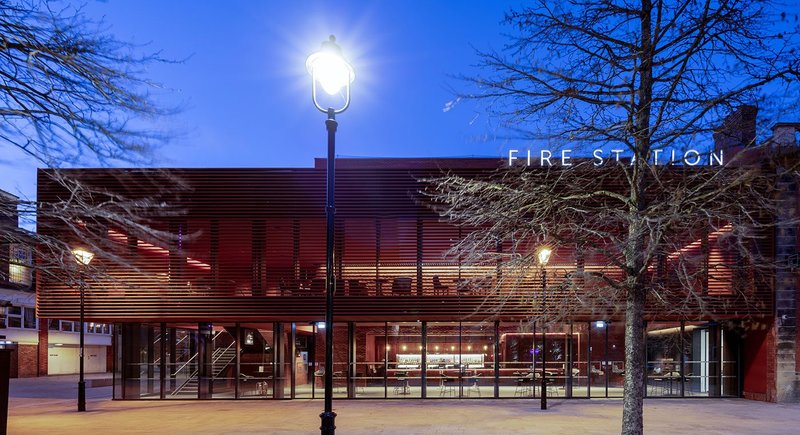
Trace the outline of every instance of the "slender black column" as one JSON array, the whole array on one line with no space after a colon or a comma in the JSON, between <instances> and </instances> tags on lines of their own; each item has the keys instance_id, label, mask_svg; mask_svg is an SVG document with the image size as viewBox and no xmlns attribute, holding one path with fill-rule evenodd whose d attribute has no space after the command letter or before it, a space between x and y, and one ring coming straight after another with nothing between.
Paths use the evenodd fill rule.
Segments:
<instances>
[{"instance_id":1,"label":"slender black column","mask_svg":"<svg viewBox=\"0 0 800 435\"><path fill-rule=\"evenodd\" d=\"M213 331L211 323L198 323L197 369L198 389L198 399L210 399L212 395L213 382L212 378L213 374L212 366L213 344Z\"/></svg>"},{"instance_id":2,"label":"slender black column","mask_svg":"<svg viewBox=\"0 0 800 435\"><path fill-rule=\"evenodd\" d=\"M356 362L357 358L356 351L355 326L355 322L348 322L348 367L346 379L347 385L347 398L355 398L356 388L355 380L356 376Z\"/></svg>"},{"instance_id":3,"label":"slender black column","mask_svg":"<svg viewBox=\"0 0 800 435\"><path fill-rule=\"evenodd\" d=\"M336 282L334 272L334 226L335 204L335 135L338 123L335 119L335 109L329 108L327 114L326 127L328 135L327 175L326 212L326 336L324 386L325 391L324 404L324 412L320 414L321 422L321 435L333 435L335 431L335 420L336 414L332 410L333 374L333 305Z\"/></svg>"},{"instance_id":4,"label":"slender black column","mask_svg":"<svg viewBox=\"0 0 800 435\"><path fill-rule=\"evenodd\" d=\"M284 323L280 322L275 322L273 330L273 378L274 382L273 389L273 397L277 399L283 399L284 397L286 376L287 350L285 341L286 335Z\"/></svg>"},{"instance_id":5,"label":"slender black column","mask_svg":"<svg viewBox=\"0 0 800 435\"><path fill-rule=\"evenodd\" d=\"M680 347L680 359L679 363L680 377L680 396L683 397L685 396L685 335L685 322L681 319L680 326L680 341L679 339Z\"/></svg>"},{"instance_id":6,"label":"slender black column","mask_svg":"<svg viewBox=\"0 0 800 435\"><path fill-rule=\"evenodd\" d=\"M421 398L427 398L427 322L423 320L422 325L422 346L420 368L421 366Z\"/></svg>"},{"instance_id":7,"label":"slender black column","mask_svg":"<svg viewBox=\"0 0 800 435\"><path fill-rule=\"evenodd\" d=\"M169 364L168 368L169 376L169 390L173 392L177 385L177 375L176 371L177 367L177 328L169 328L170 335L169 348Z\"/></svg>"},{"instance_id":8,"label":"slender black column","mask_svg":"<svg viewBox=\"0 0 800 435\"><path fill-rule=\"evenodd\" d=\"M592 355L591 336L592 336L591 329L591 322L588 322L587 335L587 391L587 398L591 398L591 388L593 379L592 366Z\"/></svg>"},{"instance_id":9,"label":"slender black column","mask_svg":"<svg viewBox=\"0 0 800 435\"><path fill-rule=\"evenodd\" d=\"M235 331L235 351L236 351L234 372L235 381L234 383L235 387L235 391L234 391L236 399L240 398L241 394L241 356L242 350L241 345L243 336L241 327L239 323L235 323L234 329Z\"/></svg>"},{"instance_id":10,"label":"slender black column","mask_svg":"<svg viewBox=\"0 0 800 435\"><path fill-rule=\"evenodd\" d=\"M540 406L542 410L547 410L547 390L546 385L547 381L546 376L546 356L547 352L546 333L547 330L546 326L546 322L543 322L542 329L542 365L541 388L541 401ZM543 316L546 312L547 294L547 274L546 269L542 266L542 277L543 299Z\"/></svg>"},{"instance_id":11,"label":"slender black column","mask_svg":"<svg viewBox=\"0 0 800 435\"><path fill-rule=\"evenodd\" d=\"M493 345L494 361L494 397L499 399L500 368L500 357L499 334L499 330L500 322L495 320L494 325L494 341Z\"/></svg>"},{"instance_id":12,"label":"slender black column","mask_svg":"<svg viewBox=\"0 0 800 435\"><path fill-rule=\"evenodd\" d=\"M86 411L85 392L84 367L85 344L84 343L85 326L84 319L84 299L85 287L83 273L82 270L79 277L80 281L80 320L79 324L80 329L79 340L79 372L78 395L78 411L82 412Z\"/></svg>"},{"instance_id":13,"label":"slender black column","mask_svg":"<svg viewBox=\"0 0 800 435\"><path fill-rule=\"evenodd\" d=\"M167 361L167 346L173 339L173 337L165 323L160 323L161 339L161 343L159 351L159 389L160 391L159 396L162 400L165 398Z\"/></svg>"},{"instance_id":14,"label":"slender black column","mask_svg":"<svg viewBox=\"0 0 800 435\"><path fill-rule=\"evenodd\" d=\"M292 322L291 324L290 339L290 357L291 364L290 377L290 398L295 400L296 390L296 357L297 353L296 344L296 323Z\"/></svg>"},{"instance_id":15,"label":"slender black column","mask_svg":"<svg viewBox=\"0 0 800 435\"><path fill-rule=\"evenodd\" d=\"M574 350L573 341L573 325L571 320L569 323L569 332L567 341L566 345L567 365L567 374L565 393L566 398L572 398L573 378L573 368L574 358L573 354Z\"/></svg>"},{"instance_id":16,"label":"slender black column","mask_svg":"<svg viewBox=\"0 0 800 435\"><path fill-rule=\"evenodd\" d=\"M608 398L609 396L608 392L609 386L610 367L609 364L609 322L605 322L604 332L605 334L605 340L604 363L603 367L605 375L605 397Z\"/></svg>"},{"instance_id":17,"label":"slender black column","mask_svg":"<svg viewBox=\"0 0 800 435\"><path fill-rule=\"evenodd\" d=\"M318 328L316 323L312 323L312 329L311 344L309 350L309 354L308 359L311 370L308 370L307 377L307 382L311 383L312 395L312 399L316 397L316 381L315 372L317 369L317 362L316 347Z\"/></svg>"},{"instance_id":18,"label":"slender black column","mask_svg":"<svg viewBox=\"0 0 800 435\"><path fill-rule=\"evenodd\" d=\"M147 365L146 369L147 375L147 394L153 394L155 386L155 365L155 327L151 325L148 325L146 330L147 338Z\"/></svg>"}]
</instances>

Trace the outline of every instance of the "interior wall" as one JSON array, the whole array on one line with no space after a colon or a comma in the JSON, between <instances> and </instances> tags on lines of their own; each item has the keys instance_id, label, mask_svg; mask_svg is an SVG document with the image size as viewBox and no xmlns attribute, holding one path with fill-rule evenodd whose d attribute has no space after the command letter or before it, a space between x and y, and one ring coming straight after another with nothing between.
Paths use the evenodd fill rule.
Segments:
<instances>
[{"instance_id":1,"label":"interior wall","mask_svg":"<svg viewBox=\"0 0 800 435\"><path fill-rule=\"evenodd\" d=\"M75 374L79 373L79 347L67 346L60 346L48 348L48 375ZM84 365L85 373L102 373L106 372L107 356L107 346L86 346Z\"/></svg>"}]
</instances>

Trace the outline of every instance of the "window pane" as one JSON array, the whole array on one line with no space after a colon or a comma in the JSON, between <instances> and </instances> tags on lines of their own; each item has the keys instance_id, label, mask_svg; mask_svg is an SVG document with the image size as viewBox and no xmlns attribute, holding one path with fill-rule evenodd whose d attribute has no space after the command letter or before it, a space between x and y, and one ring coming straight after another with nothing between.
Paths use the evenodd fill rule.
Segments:
<instances>
[{"instance_id":1,"label":"window pane","mask_svg":"<svg viewBox=\"0 0 800 435\"><path fill-rule=\"evenodd\" d=\"M9 264L9 281L13 283L26 285L30 285L32 281L32 275L30 267L14 264Z\"/></svg>"},{"instance_id":2,"label":"window pane","mask_svg":"<svg viewBox=\"0 0 800 435\"><path fill-rule=\"evenodd\" d=\"M24 318L24 328L34 329L36 328L36 324L35 309L26 307L24 310L25 315Z\"/></svg>"},{"instance_id":3,"label":"window pane","mask_svg":"<svg viewBox=\"0 0 800 435\"><path fill-rule=\"evenodd\" d=\"M22 321L20 317L7 317L8 327L14 328L18 328L22 327Z\"/></svg>"}]
</instances>

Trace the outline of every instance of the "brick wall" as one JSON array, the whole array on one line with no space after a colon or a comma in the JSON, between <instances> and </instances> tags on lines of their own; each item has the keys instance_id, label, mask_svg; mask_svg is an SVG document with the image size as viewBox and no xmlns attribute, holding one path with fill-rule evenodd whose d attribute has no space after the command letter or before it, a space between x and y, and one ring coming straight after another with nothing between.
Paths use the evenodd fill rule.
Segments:
<instances>
[{"instance_id":1,"label":"brick wall","mask_svg":"<svg viewBox=\"0 0 800 435\"><path fill-rule=\"evenodd\" d=\"M48 336L48 324L47 319L39 318L39 324L38 339L39 339L37 364L38 370L38 376L48 376L48 347L49 343Z\"/></svg>"},{"instance_id":2,"label":"brick wall","mask_svg":"<svg viewBox=\"0 0 800 435\"><path fill-rule=\"evenodd\" d=\"M19 378L34 377L38 377L38 351L39 345L23 344L19 344L17 350L17 375Z\"/></svg>"}]
</instances>

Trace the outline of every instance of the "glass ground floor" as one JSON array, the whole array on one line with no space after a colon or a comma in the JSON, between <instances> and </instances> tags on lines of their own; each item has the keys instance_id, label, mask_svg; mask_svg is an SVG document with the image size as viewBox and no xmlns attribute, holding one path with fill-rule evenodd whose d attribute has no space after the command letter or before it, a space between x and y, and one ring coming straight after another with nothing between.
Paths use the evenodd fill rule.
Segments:
<instances>
[{"instance_id":1,"label":"glass ground floor","mask_svg":"<svg viewBox=\"0 0 800 435\"><path fill-rule=\"evenodd\" d=\"M521 322L346 322L334 324L333 361L334 398L539 398L544 387L549 397L575 398L622 397L624 372L624 323L601 321L571 322L544 327ZM233 323L123 323L115 329L114 399L262 399L323 398L325 324L303 322ZM646 326L646 362L644 382L648 397L735 397L740 395L741 340L734 327L710 322L650 322Z\"/></svg>"}]
</instances>

